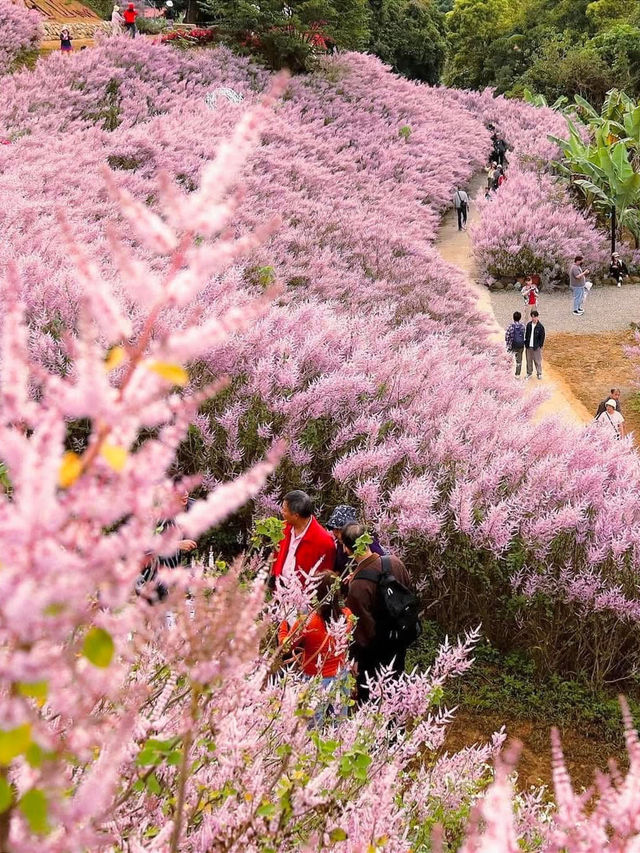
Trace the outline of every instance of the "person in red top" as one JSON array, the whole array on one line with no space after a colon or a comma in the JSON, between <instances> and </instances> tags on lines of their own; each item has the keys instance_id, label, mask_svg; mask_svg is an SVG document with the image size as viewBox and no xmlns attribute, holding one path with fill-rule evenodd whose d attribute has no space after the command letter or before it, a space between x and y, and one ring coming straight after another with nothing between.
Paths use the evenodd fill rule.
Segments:
<instances>
[{"instance_id":1,"label":"person in red top","mask_svg":"<svg viewBox=\"0 0 640 853\"><path fill-rule=\"evenodd\" d=\"M272 572L273 578L296 571L304 586L310 572L319 573L334 570L336 548L335 541L331 534L320 525L313 515L313 506L310 497L302 490L294 490L285 495L282 506L282 515L285 522L284 537L276 551Z\"/></svg>"},{"instance_id":2,"label":"person in red top","mask_svg":"<svg viewBox=\"0 0 640 853\"><path fill-rule=\"evenodd\" d=\"M125 24L125 28L129 34L131 38L134 38L136 34L136 18L138 14L133 3L129 3L123 14Z\"/></svg>"},{"instance_id":3,"label":"person in red top","mask_svg":"<svg viewBox=\"0 0 640 853\"><path fill-rule=\"evenodd\" d=\"M323 680L335 678L347 666L348 641L342 650L337 650L335 639L328 631L327 626L330 620L336 622L342 617L346 619L349 639L355 625L355 620L350 610L341 605L338 578L333 572L325 572L320 577L316 593L318 608L312 613L298 618L290 628L286 620L281 623L278 636L280 644L301 652L300 664L304 674L310 677L321 675Z\"/></svg>"},{"instance_id":4,"label":"person in red top","mask_svg":"<svg viewBox=\"0 0 640 853\"><path fill-rule=\"evenodd\" d=\"M339 578L332 572L325 572L320 576L316 591L317 609L310 614L298 618L290 629L288 622L281 622L278 634L280 644L284 647L285 654L292 650L306 678L321 677L322 692L326 695L320 701L314 712L312 727L321 727L329 714L335 714L342 718L347 715L349 694L348 669L348 651L356 620L350 610L342 605ZM340 618L344 620L343 642L337 647L336 634L329 629L329 622L339 623Z\"/></svg>"}]
</instances>

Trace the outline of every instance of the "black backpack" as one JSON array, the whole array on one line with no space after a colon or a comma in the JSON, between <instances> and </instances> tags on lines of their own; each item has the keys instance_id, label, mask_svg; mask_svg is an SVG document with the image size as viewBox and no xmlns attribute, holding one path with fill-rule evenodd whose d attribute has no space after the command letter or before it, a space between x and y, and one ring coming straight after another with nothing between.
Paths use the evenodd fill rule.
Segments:
<instances>
[{"instance_id":1,"label":"black backpack","mask_svg":"<svg viewBox=\"0 0 640 853\"><path fill-rule=\"evenodd\" d=\"M376 583L380 594L380 608L376 620L376 640L395 642L406 648L417 640L421 635L420 608L418 596L398 580L391 572L391 561L389 556L385 555L381 557L381 570L365 569L355 574L354 580L368 580Z\"/></svg>"},{"instance_id":2,"label":"black backpack","mask_svg":"<svg viewBox=\"0 0 640 853\"><path fill-rule=\"evenodd\" d=\"M523 324L517 324L514 329L513 333L512 348L515 352L523 349L525 344L525 330Z\"/></svg>"}]
</instances>

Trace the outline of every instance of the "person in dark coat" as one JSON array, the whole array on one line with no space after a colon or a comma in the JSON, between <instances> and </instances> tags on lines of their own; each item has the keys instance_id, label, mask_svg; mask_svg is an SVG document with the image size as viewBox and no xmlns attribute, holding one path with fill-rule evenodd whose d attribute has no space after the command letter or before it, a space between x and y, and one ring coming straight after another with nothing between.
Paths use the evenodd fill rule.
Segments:
<instances>
[{"instance_id":1,"label":"person in dark coat","mask_svg":"<svg viewBox=\"0 0 640 853\"><path fill-rule=\"evenodd\" d=\"M526 324L525 337L525 347L527 374L526 380L532 377L534 363L536 368L537 378L542 380L542 349L544 345L545 337L545 330L543 325L539 321L539 311L533 310L530 315L532 320Z\"/></svg>"},{"instance_id":2,"label":"person in dark coat","mask_svg":"<svg viewBox=\"0 0 640 853\"><path fill-rule=\"evenodd\" d=\"M356 568L350 579L345 605L357 618L350 654L357 665L358 702L364 702L370 697L366 678L372 678L381 667L392 665L392 674L399 678L405 667L406 647L379 635L378 629L382 627L383 612L379 584L375 581L358 577L365 570L372 570L377 573L382 573L381 557L368 548L361 554L355 556L356 541L367 531L363 525L355 522L346 525L342 530L342 543L347 555L355 560ZM395 578L408 588L412 587L411 579L403 563L396 556L390 556L390 570Z\"/></svg>"}]
</instances>

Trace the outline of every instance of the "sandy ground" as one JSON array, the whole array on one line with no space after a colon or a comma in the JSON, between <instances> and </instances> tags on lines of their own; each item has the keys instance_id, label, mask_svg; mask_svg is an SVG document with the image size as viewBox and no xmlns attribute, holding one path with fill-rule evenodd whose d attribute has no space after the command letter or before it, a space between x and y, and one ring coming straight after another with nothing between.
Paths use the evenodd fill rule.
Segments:
<instances>
[{"instance_id":1,"label":"sandy ground","mask_svg":"<svg viewBox=\"0 0 640 853\"><path fill-rule=\"evenodd\" d=\"M491 325L494 338L503 345L504 331L514 311L522 308L522 300L516 292L506 295L512 300L506 315L508 321L506 323L503 310L497 318L491 292L486 288L475 283L476 276L470 238L468 232L458 231L455 211L450 211L443 219L437 243L437 248L444 259L462 269L467 275L469 286L477 295L479 307L487 313L487 322ZM537 408L536 420L541 419L550 414L557 413L573 423L583 424L592 420L592 414L573 393L565 381L547 360L543 365L543 378L540 382L533 377L530 381L512 380L528 393L531 388L543 387L548 393L548 399ZM477 214L473 200L477 194L483 192L486 179L483 173L475 177L470 186L469 194L472 199L469 225L476 219Z\"/></svg>"}]
</instances>

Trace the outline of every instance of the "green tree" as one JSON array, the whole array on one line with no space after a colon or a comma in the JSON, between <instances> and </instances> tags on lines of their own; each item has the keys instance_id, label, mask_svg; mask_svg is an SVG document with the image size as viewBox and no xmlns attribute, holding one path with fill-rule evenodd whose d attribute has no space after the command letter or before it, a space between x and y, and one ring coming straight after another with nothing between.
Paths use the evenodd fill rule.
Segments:
<instances>
[{"instance_id":1,"label":"green tree","mask_svg":"<svg viewBox=\"0 0 640 853\"><path fill-rule=\"evenodd\" d=\"M640 233L640 106L619 91L612 91L607 98L600 113L596 112L589 103L580 98L576 98L576 105L579 113L591 127L591 138L586 142L573 123L568 121L570 134L568 141L552 137L564 153L564 160L558 167L584 195L587 205L593 208L602 218L610 220L611 234L611 249L615 251L616 240L621 229L628 228L638 244Z\"/></svg>"},{"instance_id":2,"label":"green tree","mask_svg":"<svg viewBox=\"0 0 640 853\"><path fill-rule=\"evenodd\" d=\"M449 47L449 55L445 66L444 81L448 85L466 88L482 88L493 83L491 63L487 62L487 47L497 39L508 35L512 27L511 4L506 0L455 0L453 8L446 16L447 36Z\"/></svg>"},{"instance_id":3,"label":"green tree","mask_svg":"<svg viewBox=\"0 0 640 853\"><path fill-rule=\"evenodd\" d=\"M317 35L321 34L338 47L349 50L361 50L366 48L370 40L369 19L371 14L367 0L262 0L259 4L245 0L199 0L201 9L207 18L218 25L223 35L234 45L245 44L250 51L260 54L272 68L288 67L293 71L308 70L315 54Z\"/></svg>"},{"instance_id":4,"label":"green tree","mask_svg":"<svg viewBox=\"0 0 640 853\"><path fill-rule=\"evenodd\" d=\"M371 25L372 37L370 48L374 53L400 73L411 78L434 84L439 82L445 54L444 16L431 0L376 0L371 3L372 13Z\"/></svg>"}]
</instances>

